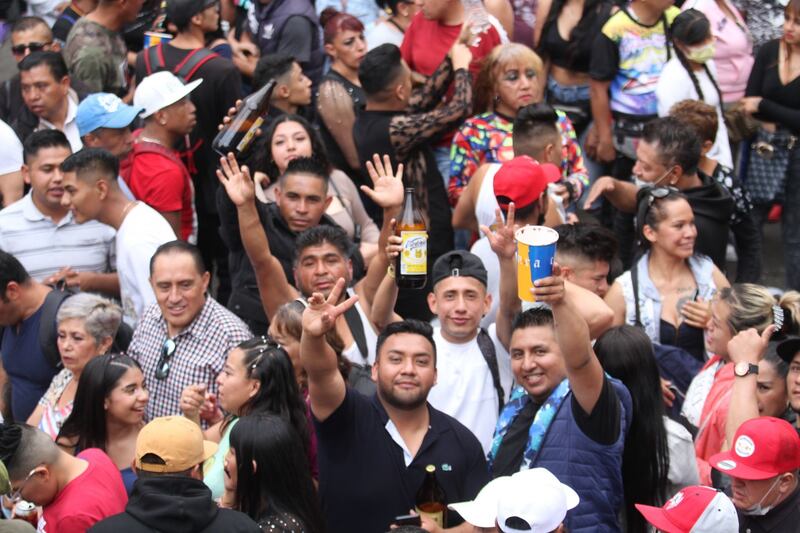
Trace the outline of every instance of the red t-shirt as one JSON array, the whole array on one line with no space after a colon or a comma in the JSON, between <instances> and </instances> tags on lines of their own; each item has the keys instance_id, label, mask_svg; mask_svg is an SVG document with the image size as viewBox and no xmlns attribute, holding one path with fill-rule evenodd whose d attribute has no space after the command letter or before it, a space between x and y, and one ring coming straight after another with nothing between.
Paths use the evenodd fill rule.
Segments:
<instances>
[{"instance_id":1,"label":"red t-shirt","mask_svg":"<svg viewBox=\"0 0 800 533\"><path fill-rule=\"evenodd\" d=\"M401 48L401 54L411 70L418 72L426 76L431 76L443 61L461 32L462 24L450 26L442 24L435 20L429 20L425 18L421 10L415 16L405 32ZM474 46L470 46L473 56L469 69L474 84L483 60L496 46L501 44L501 39L499 33L492 25L487 31L481 34L479 42ZM444 136L442 144L449 146L454 131ZM452 84L447 94L448 101L452 93Z\"/></svg>"},{"instance_id":2,"label":"red t-shirt","mask_svg":"<svg viewBox=\"0 0 800 533\"><path fill-rule=\"evenodd\" d=\"M193 186L190 175L183 164L178 158L178 153L174 151L174 159L161 153L142 150L143 146L154 143L137 142L127 158L121 164L120 173L135 197L161 213L180 211L180 239L189 240L195 233L194 223ZM158 149L169 150L159 145Z\"/></svg>"},{"instance_id":3,"label":"red t-shirt","mask_svg":"<svg viewBox=\"0 0 800 533\"><path fill-rule=\"evenodd\" d=\"M51 504L45 507L38 524L38 533L82 533L99 521L110 516L124 512L128 498L119 469L101 449L91 448L80 453L77 457L88 462L88 466L85 471L66 485Z\"/></svg>"},{"instance_id":4,"label":"red t-shirt","mask_svg":"<svg viewBox=\"0 0 800 533\"><path fill-rule=\"evenodd\" d=\"M450 26L442 24L435 20L427 20L421 10L415 16L406 30L401 47L401 55L411 69L426 76L431 76L443 61L462 29L462 24ZM469 69L473 77L474 82L480 69L483 58L501 43L500 35L494 27L490 27L487 31L482 34L478 44L471 47L473 58Z\"/></svg>"}]
</instances>

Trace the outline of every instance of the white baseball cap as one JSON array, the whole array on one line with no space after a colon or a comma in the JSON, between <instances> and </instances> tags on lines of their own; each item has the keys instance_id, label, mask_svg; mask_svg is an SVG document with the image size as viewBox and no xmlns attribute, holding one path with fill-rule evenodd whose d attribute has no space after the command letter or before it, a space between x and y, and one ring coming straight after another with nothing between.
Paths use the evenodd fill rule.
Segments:
<instances>
[{"instance_id":1,"label":"white baseball cap","mask_svg":"<svg viewBox=\"0 0 800 533\"><path fill-rule=\"evenodd\" d=\"M144 78L135 90L133 101L135 106L145 109L141 114L141 118L146 118L156 112L177 102L189 94L202 83L203 79L197 79L185 85L179 78L169 71L159 71Z\"/></svg>"},{"instance_id":2,"label":"white baseball cap","mask_svg":"<svg viewBox=\"0 0 800 533\"><path fill-rule=\"evenodd\" d=\"M535 468L516 473L511 476L500 477L493 480L484 487L473 501L455 503L447 506L459 513L467 522L477 527L490 528L498 524L502 533L549 533L558 527L563 521L568 510L572 509L578 505L579 497L571 488L559 482L555 476L544 468ZM515 522L527 524L527 529L511 528L507 523L513 516L521 520Z\"/></svg>"}]
</instances>

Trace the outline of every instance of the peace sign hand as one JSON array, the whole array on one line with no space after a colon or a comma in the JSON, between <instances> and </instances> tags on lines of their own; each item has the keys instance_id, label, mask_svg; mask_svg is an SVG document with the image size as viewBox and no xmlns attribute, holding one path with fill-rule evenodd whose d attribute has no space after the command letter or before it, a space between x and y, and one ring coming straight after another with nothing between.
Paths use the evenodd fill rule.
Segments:
<instances>
[{"instance_id":1,"label":"peace sign hand","mask_svg":"<svg viewBox=\"0 0 800 533\"><path fill-rule=\"evenodd\" d=\"M308 306L305 310L302 317L302 322L303 332L313 337L322 337L335 326L336 319L354 305L358 299L358 295L354 295L342 302L337 304L345 286L345 282L344 278L339 278L330 293L327 300L322 293L315 292L308 301Z\"/></svg>"},{"instance_id":2,"label":"peace sign hand","mask_svg":"<svg viewBox=\"0 0 800 533\"><path fill-rule=\"evenodd\" d=\"M500 259L514 259L516 252L515 232L517 228L515 224L515 207L513 202L509 204L507 217L504 222L500 208L496 209L496 221L494 231L483 224L480 228L483 233L487 238L492 249Z\"/></svg>"}]
</instances>

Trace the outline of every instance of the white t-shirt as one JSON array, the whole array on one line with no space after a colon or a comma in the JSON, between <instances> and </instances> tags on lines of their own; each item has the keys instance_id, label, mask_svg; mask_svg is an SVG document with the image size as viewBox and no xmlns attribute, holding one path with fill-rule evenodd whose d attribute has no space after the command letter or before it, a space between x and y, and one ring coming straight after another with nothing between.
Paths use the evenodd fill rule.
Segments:
<instances>
[{"instance_id":1,"label":"white t-shirt","mask_svg":"<svg viewBox=\"0 0 800 533\"><path fill-rule=\"evenodd\" d=\"M664 67L656 88L656 95L658 99L658 116L668 116L670 108L676 103L686 99L697 100L699 96L687 71L677 58L673 56ZM727 129L723 117L719 95L704 69L693 72L703 93L703 102L716 107L718 118L718 128L715 142L707 156L712 159L729 168L733 168L733 163ZM712 60L708 62L709 71L716 79L716 68Z\"/></svg>"},{"instance_id":2,"label":"white t-shirt","mask_svg":"<svg viewBox=\"0 0 800 533\"><path fill-rule=\"evenodd\" d=\"M490 450L493 435L498 417L498 400L489 368L480 350L476 339L463 344L456 344L446 341L441 333L441 327L434 327L434 336L437 352L437 383L428 394L428 400L433 407L455 418L470 430L477 437L486 453ZM508 354L498 340L493 325L488 332L495 346L502 385L507 399L512 380Z\"/></svg>"},{"instance_id":3,"label":"white t-shirt","mask_svg":"<svg viewBox=\"0 0 800 533\"><path fill-rule=\"evenodd\" d=\"M0 119L0 146L2 146L3 157L0 157L0 176L14 172L18 172L23 164L23 147L19 139L12 128L5 122Z\"/></svg>"},{"instance_id":4,"label":"white t-shirt","mask_svg":"<svg viewBox=\"0 0 800 533\"><path fill-rule=\"evenodd\" d=\"M123 318L131 327L135 327L145 308L156 301L149 279L149 269L150 259L160 245L177 239L172 228L163 216L143 202L138 202L129 212L118 229L116 240L117 264L120 286L120 293L123 306Z\"/></svg>"},{"instance_id":5,"label":"white t-shirt","mask_svg":"<svg viewBox=\"0 0 800 533\"><path fill-rule=\"evenodd\" d=\"M378 19L366 29L365 36L366 41L369 51L383 44L393 44L399 47L402 43L404 35L405 34L390 22L382 19Z\"/></svg>"}]
</instances>

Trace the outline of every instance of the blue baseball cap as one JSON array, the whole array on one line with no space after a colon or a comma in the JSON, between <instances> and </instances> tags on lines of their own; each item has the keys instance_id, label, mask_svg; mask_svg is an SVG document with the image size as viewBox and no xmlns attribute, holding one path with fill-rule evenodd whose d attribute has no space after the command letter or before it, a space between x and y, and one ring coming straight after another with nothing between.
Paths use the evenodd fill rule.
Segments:
<instances>
[{"instance_id":1,"label":"blue baseball cap","mask_svg":"<svg viewBox=\"0 0 800 533\"><path fill-rule=\"evenodd\" d=\"M133 121L144 109L140 106L131 106L126 104L116 95L108 93L95 93L90 95L81 102L78 107L76 119L80 137L90 133L101 127L117 129L129 126Z\"/></svg>"}]
</instances>

